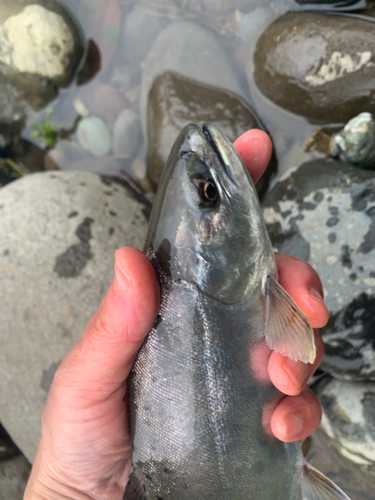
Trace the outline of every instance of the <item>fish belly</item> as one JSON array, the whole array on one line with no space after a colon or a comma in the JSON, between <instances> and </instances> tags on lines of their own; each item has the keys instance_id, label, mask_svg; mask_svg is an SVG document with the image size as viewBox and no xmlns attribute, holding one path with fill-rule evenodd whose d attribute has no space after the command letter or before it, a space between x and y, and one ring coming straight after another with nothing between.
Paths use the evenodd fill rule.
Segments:
<instances>
[{"instance_id":1,"label":"fish belly","mask_svg":"<svg viewBox=\"0 0 375 500\"><path fill-rule=\"evenodd\" d=\"M269 381L266 368L270 352L264 343L258 304L252 304L249 296L245 302L232 306L225 305L204 296L192 285L183 282L172 286L163 292L159 318L140 351L133 369L130 386L130 424L133 443L133 470L123 499L196 500L220 499L227 500L299 500L299 488L296 481L302 462L299 443L281 443L267 430L272 411L281 396Z\"/></svg>"}]
</instances>

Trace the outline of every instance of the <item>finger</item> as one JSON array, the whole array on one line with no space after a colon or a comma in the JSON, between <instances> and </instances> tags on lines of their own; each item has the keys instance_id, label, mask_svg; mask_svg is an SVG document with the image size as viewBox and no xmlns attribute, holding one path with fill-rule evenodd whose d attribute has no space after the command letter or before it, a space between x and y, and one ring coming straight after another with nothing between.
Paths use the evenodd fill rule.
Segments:
<instances>
[{"instance_id":1,"label":"finger","mask_svg":"<svg viewBox=\"0 0 375 500\"><path fill-rule=\"evenodd\" d=\"M318 427L320 423L322 414L320 405L315 395L308 389L296 396L288 396L281 400L273 413L271 420L271 429L275 437L285 442L290 442L302 439L313 433Z\"/></svg>"},{"instance_id":2,"label":"finger","mask_svg":"<svg viewBox=\"0 0 375 500\"><path fill-rule=\"evenodd\" d=\"M277 266L279 274L279 281L281 285L293 299L309 320L313 328L322 328L327 322L329 318L329 313L323 299L323 288L319 277L315 270L307 263L292 256L279 253L275 254Z\"/></svg>"},{"instance_id":3,"label":"finger","mask_svg":"<svg viewBox=\"0 0 375 500\"><path fill-rule=\"evenodd\" d=\"M255 184L266 168L270 160L272 152L272 142L268 134L261 130L257 129L252 129L241 135L234 143L234 145L240 155Z\"/></svg>"},{"instance_id":4,"label":"finger","mask_svg":"<svg viewBox=\"0 0 375 500\"><path fill-rule=\"evenodd\" d=\"M71 377L70 382L74 388L99 402L107 397L122 386L130 371L136 354L153 322L158 309L160 292L157 278L153 267L143 253L131 247L120 248L116 253L115 266L115 277L109 290L80 340L72 350L64 359L56 375L59 378L64 377ZM86 399L86 403L91 405L96 402Z\"/></svg>"},{"instance_id":5,"label":"finger","mask_svg":"<svg viewBox=\"0 0 375 500\"><path fill-rule=\"evenodd\" d=\"M283 393L287 395L292 396L299 394L303 390L312 374L313 374L319 365L323 357L324 351L324 344L318 331L314 330L316 350L316 357L313 364L292 360L280 354L281 353L272 352L268 362L268 374L273 384Z\"/></svg>"}]
</instances>

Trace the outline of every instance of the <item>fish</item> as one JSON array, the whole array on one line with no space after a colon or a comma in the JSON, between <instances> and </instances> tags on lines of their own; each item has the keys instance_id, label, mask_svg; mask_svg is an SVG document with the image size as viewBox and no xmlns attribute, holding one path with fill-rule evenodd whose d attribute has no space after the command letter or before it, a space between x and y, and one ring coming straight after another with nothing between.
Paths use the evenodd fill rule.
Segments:
<instances>
[{"instance_id":1,"label":"fish","mask_svg":"<svg viewBox=\"0 0 375 500\"><path fill-rule=\"evenodd\" d=\"M313 331L307 318L279 283L274 254L254 184L232 143L212 124L189 124L182 130L173 146L163 171L151 215L144 251L155 268L161 286L161 301L158 315L138 354L129 379L129 427L133 450L133 463L122 500L304 500L348 500L348 496L322 474L305 462L299 442L285 443L274 437L270 429L270 418L282 395L272 384L267 373L268 359L273 349L294 360L312 363L316 355Z\"/></svg>"}]
</instances>

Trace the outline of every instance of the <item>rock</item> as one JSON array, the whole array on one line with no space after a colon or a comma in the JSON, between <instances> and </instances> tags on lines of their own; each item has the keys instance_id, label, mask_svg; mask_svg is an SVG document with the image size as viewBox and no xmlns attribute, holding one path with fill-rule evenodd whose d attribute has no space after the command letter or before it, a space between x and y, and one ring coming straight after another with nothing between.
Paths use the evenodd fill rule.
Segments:
<instances>
[{"instance_id":1,"label":"rock","mask_svg":"<svg viewBox=\"0 0 375 500\"><path fill-rule=\"evenodd\" d=\"M104 0L96 7L90 5L92 12L95 8L95 12L91 26L89 30L89 34L96 42L100 49L101 61L101 68L105 72L112 62L118 48L119 41L122 22L122 11L117 1L118 0Z\"/></svg>"},{"instance_id":2,"label":"rock","mask_svg":"<svg viewBox=\"0 0 375 500\"><path fill-rule=\"evenodd\" d=\"M334 123L345 122L362 111L375 112L375 31L373 22L348 16L331 15L317 12L290 12L281 16L268 27L259 38L254 54L254 80L261 92L270 100L285 109L314 121L324 123ZM250 61L247 67L249 86L252 80L252 65Z\"/></svg>"},{"instance_id":3,"label":"rock","mask_svg":"<svg viewBox=\"0 0 375 500\"><path fill-rule=\"evenodd\" d=\"M230 60L212 32L200 26L189 21L179 21L170 25L161 32L149 52L145 62L142 78L142 86L140 108L141 106L141 118L144 131L146 133L146 119L148 96L155 79L164 72L171 71L190 79L222 89L230 90L241 95L242 91L238 81L232 69Z\"/></svg>"},{"instance_id":4,"label":"rock","mask_svg":"<svg viewBox=\"0 0 375 500\"><path fill-rule=\"evenodd\" d=\"M8 134L9 133L17 133L24 128L27 114L27 107L26 103L21 102L13 87L7 83L6 79L0 74L0 133Z\"/></svg>"},{"instance_id":5,"label":"rock","mask_svg":"<svg viewBox=\"0 0 375 500\"><path fill-rule=\"evenodd\" d=\"M147 227L148 210L122 183L90 173L75 172L47 172L32 174L1 188L0 205L0 299L2 313L0 325L0 420L29 461L33 461L40 437L40 419L47 396L46 373L51 372L79 338L107 290L113 277L114 251L125 244L143 248Z\"/></svg>"},{"instance_id":6,"label":"rock","mask_svg":"<svg viewBox=\"0 0 375 500\"><path fill-rule=\"evenodd\" d=\"M40 109L56 96L59 87L65 87L71 82L83 53L83 43L76 23L66 9L59 3L53 0L6 0L2 5L2 9L0 17L0 71L17 91L20 96L35 109Z\"/></svg>"},{"instance_id":7,"label":"rock","mask_svg":"<svg viewBox=\"0 0 375 500\"><path fill-rule=\"evenodd\" d=\"M335 136L334 140L339 149L341 159L360 168L370 168L375 169L375 121L372 115L367 112L363 112L349 121L341 132Z\"/></svg>"},{"instance_id":8,"label":"rock","mask_svg":"<svg viewBox=\"0 0 375 500\"><path fill-rule=\"evenodd\" d=\"M168 18L162 15L157 12L153 13L149 8L145 8L140 5L135 5L126 17L123 24L121 45L122 47L122 52L121 56L124 60L137 66L145 59L153 43L159 34L170 22Z\"/></svg>"},{"instance_id":9,"label":"rock","mask_svg":"<svg viewBox=\"0 0 375 500\"><path fill-rule=\"evenodd\" d=\"M112 128L117 118L124 108L128 105L127 101L122 92L113 86L97 81L93 81L91 84L83 87L75 94L75 102L80 101L88 112L101 118Z\"/></svg>"},{"instance_id":10,"label":"rock","mask_svg":"<svg viewBox=\"0 0 375 500\"><path fill-rule=\"evenodd\" d=\"M81 147L86 151L97 157L104 157L110 153L112 146L112 142L109 129L105 122L96 116L88 116L80 121L77 130L77 140Z\"/></svg>"},{"instance_id":11,"label":"rock","mask_svg":"<svg viewBox=\"0 0 375 500\"><path fill-rule=\"evenodd\" d=\"M125 109L119 116L114 126L114 152L115 156L121 156L129 158L133 158L140 147L142 135L141 123L138 114L129 109Z\"/></svg>"},{"instance_id":12,"label":"rock","mask_svg":"<svg viewBox=\"0 0 375 500\"><path fill-rule=\"evenodd\" d=\"M11 439L9 435L4 428L0 422L0 465L3 460L8 460L12 458L21 454L20 450L18 448ZM1 489L1 480L0 482L0 491Z\"/></svg>"},{"instance_id":13,"label":"rock","mask_svg":"<svg viewBox=\"0 0 375 500\"><path fill-rule=\"evenodd\" d=\"M31 469L31 466L27 460L22 456L17 457L7 461L0 462L0 500L22 500L23 496Z\"/></svg>"},{"instance_id":14,"label":"rock","mask_svg":"<svg viewBox=\"0 0 375 500\"><path fill-rule=\"evenodd\" d=\"M226 13L233 10L238 9L245 9L248 11L252 9L259 4L259 0L238 0L234 3L233 0L192 0L188 2L185 0L175 0L175 4L182 8L186 9L191 12L194 12L200 14L205 14L212 17L213 15L218 14Z\"/></svg>"},{"instance_id":15,"label":"rock","mask_svg":"<svg viewBox=\"0 0 375 500\"><path fill-rule=\"evenodd\" d=\"M374 487L372 479L365 476L357 470L353 463L344 458L333 446L323 431L319 429L318 431L312 434L310 450L305 458L308 463L315 467L321 472L333 481L349 496L351 500L372 500Z\"/></svg>"},{"instance_id":16,"label":"rock","mask_svg":"<svg viewBox=\"0 0 375 500\"><path fill-rule=\"evenodd\" d=\"M148 114L148 151L147 156L148 176L155 190L162 171L175 139L186 124L193 122L201 124L209 122L217 126L233 141L249 128L264 128L260 120L253 109L238 95L226 90L221 90L216 87L205 85L171 72L166 72L155 79L149 95ZM270 172L275 168L275 164L271 162L270 169L264 179L264 183L268 180Z\"/></svg>"},{"instance_id":17,"label":"rock","mask_svg":"<svg viewBox=\"0 0 375 500\"><path fill-rule=\"evenodd\" d=\"M134 65L130 64L122 64L120 65L116 65L113 71L111 78L111 84L117 87L125 92L140 84L140 72L138 68Z\"/></svg>"},{"instance_id":18,"label":"rock","mask_svg":"<svg viewBox=\"0 0 375 500\"><path fill-rule=\"evenodd\" d=\"M322 368L334 375L351 380L363 380L375 377L375 348L373 328L375 317L375 175L372 171L361 170L339 161L316 160L305 163L285 177L265 197L263 203L264 212L273 245L278 251L288 253L307 261L315 268L322 280L326 301L331 317L326 327L322 329L326 350Z\"/></svg>"},{"instance_id":19,"label":"rock","mask_svg":"<svg viewBox=\"0 0 375 500\"><path fill-rule=\"evenodd\" d=\"M323 412L321 428L329 438L334 446L342 455L356 464L366 473L375 477L375 383L370 382L362 383L349 383L328 377L319 383L315 391L321 404Z\"/></svg>"},{"instance_id":20,"label":"rock","mask_svg":"<svg viewBox=\"0 0 375 500\"><path fill-rule=\"evenodd\" d=\"M271 9L267 7L258 7L246 14L242 14L239 10L236 11L237 28L239 37L247 44L252 40L257 38L268 24L274 19L275 15Z\"/></svg>"}]
</instances>

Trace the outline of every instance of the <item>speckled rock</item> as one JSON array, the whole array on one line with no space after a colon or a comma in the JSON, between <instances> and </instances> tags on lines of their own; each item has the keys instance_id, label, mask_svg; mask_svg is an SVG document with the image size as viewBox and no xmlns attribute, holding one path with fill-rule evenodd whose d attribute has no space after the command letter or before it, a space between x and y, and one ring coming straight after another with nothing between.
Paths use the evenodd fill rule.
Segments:
<instances>
[{"instance_id":1,"label":"speckled rock","mask_svg":"<svg viewBox=\"0 0 375 500\"><path fill-rule=\"evenodd\" d=\"M142 78L142 86L140 103L142 123L145 133L148 96L151 88L157 76L167 71L171 71L199 82L235 92L241 94L242 90L234 72L229 58L211 31L190 21L179 21L171 24L160 33L149 52L145 62Z\"/></svg>"},{"instance_id":2,"label":"speckled rock","mask_svg":"<svg viewBox=\"0 0 375 500\"><path fill-rule=\"evenodd\" d=\"M115 249L125 245L143 248L147 225L147 210L122 183L90 173L80 172L47 172L30 175L1 188L0 205L0 299L2 313L0 325L0 420L29 461L33 461L40 437L40 420L53 374L58 364L81 335L112 281Z\"/></svg>"},{"instance_id":3,"label":"speckled rock","mask_svg":"<svg viewBox=\"0 0 375 500\"><path fill-rule=\"evenodd\" d=\"M272 101L287 110L317 122L328 123L346 122L361 111L375 112L375 26L373 22L347 16L332 15L316 12L290 12L280 17L269 26L259 38L254 55L254 80L261 92ZM249 85L252 80L252 64L248 65Z\"/></svg>"},{"instance_id":4,"label":"speckled rock","mask_svg":"<svg viewBox=\"0 0 375 500\"><path fill-rule=\"evenodd\" d=\"M339 150L339 154L341 159L360 168L368 168L375 169L375 120L371 113L364 112L351 119L340 133L335 136L334 140Z\"/></svg>"},{"instance_id":5,"label":"speckled rock","mask_svg":"<svg viewBox=\"0 0 375 500\"><path fill-rule=\"evenodd\" d=\"M0 500L22 500L24 492L31 469L29 462L22 456L18 456L18 457L8 460L0 462Z\"/></svg>"},{"instance_id":6,"label":"speckled rock","mask_svg":"<svg viewBox=\"0 0 375 500\"><path fill-rule=\"evenodd\" d=\"M220 128L232 142L247 130L253 128L265 129L256 113L242 97L229 91L220 90L215 87L203 84L171 72L166 72L155 79L149 94L148 113L148 135L147 174L155 190L158 184L161 173L174 141L184 126L191 122L202 124L206 122L212 123ZM271 161L269 167L256 188L262 192L267 188L269 178L275 168L275 162Z\"/></svg>"},{"instance_id":7,"label":"speckled rock","mask_svg":"<svg viewBox=\"0 0 375 500\"><path fill-rule=\"evenodd\" d=\"M331 317L323 331L326 350L322 368L337 376L350 380L362 380L375 378L375 337L374 332L375 308L375 172L359 169L339 161L316 160L304 164L284 178L265 197L263 203L264 213L274 247L278 250L308 261L319 272L324 288L325 298Z\"/></svg>"},{"instance_id":8,"label":"speckled rock","mask_svg":"<svg viewBox=\"0 0 375 500\"><path fill-rule=\"evenodd\" d=\"M59 88L67 86L71 81L83 54L83 43L81 34L75 21L61 3L54 0L4 0L1 5L0 18L0 71L23 99L35 109L40 109L56 96Z\"/></svg>"},{"instance_id":9,"label":"speckled rock","mask_svg":"<svg viewBox=\"0 0 375 500\"><path fill-rule=\"evenodd\" d=\"M353 462L368 474L375 476L375 382L357 383L344 382L333 378L327 378L320 382L315 391L321 404L323 412L321 427L337 450L345 457Z\"/></svg>"}]
</instances>

